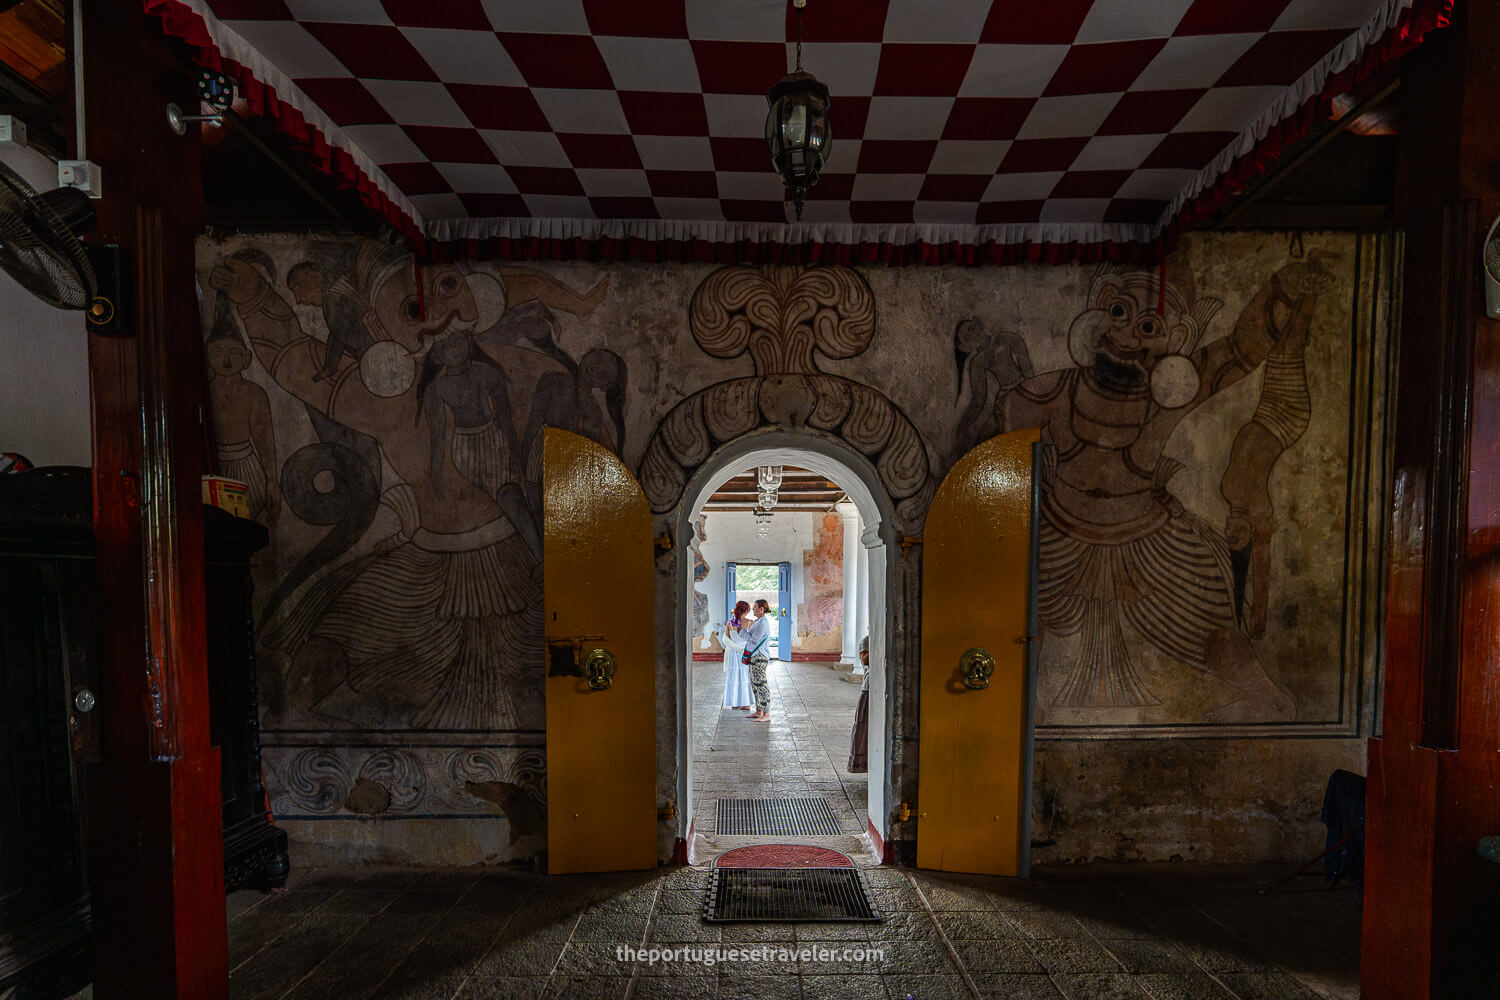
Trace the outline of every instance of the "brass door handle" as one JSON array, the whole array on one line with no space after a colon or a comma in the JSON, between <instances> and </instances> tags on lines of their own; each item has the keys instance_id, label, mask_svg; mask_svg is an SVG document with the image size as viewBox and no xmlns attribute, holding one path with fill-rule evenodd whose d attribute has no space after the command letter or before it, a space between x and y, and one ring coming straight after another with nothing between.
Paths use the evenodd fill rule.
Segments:
<instances>
[{"instance_id":1,"label":"brass door handle","mask_svg":"<svg viewBox=\"0 0 1500 1000\"><path fill-rule=\"evenodd\" d=\"M610 687L617 668L617 660L611 652L602 648L595 648L588 653L583 660L582 671L589 688L593 690L604 690Z\"/></svg>"},{"instance_id":2,"label":"brass door handle","mask_svg":"<svg viewBox=\"0 0 1500 1000\"><path fill-rule=\"evenodd\" d=\"M995 661L989 651L981 647L974 647L965 651L960 657L959 668L964 685L971 689L986 689L995 669Z\"/></svg>"},{"instance_id":3,"label":"brass door handle","mask_svg":"<svg viewBox=\"0 0 1500 1000\"><path fill-rule=\"evenodd\" d=\"M545 637L548 650L548 677L587 677L583 669L583 663L585 659L584 644L590 642L605 642L609 639L605 635L549 636Z\"/></svg>"}]
</instances>

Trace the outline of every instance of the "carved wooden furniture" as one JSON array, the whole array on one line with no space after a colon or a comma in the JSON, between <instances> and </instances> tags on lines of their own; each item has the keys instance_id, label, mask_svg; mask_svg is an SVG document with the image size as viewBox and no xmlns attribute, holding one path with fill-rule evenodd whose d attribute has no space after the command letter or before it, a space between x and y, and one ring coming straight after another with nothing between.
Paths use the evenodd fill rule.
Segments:
<instances>
[{"instance_id":1,"label":"carved wooden furniture","mask_svg":"<svg viewBox=\"0 0 1500 1000\"><path fill-rule=\"evenodd\" d=\"M23 997L68 996L89 980L87 953L91 908L85 868L86 825L93 822L95 839L108 839L119 822L95 804L91 815L86 807L85 766L100 762L100 727L113 708L101 694L95 675L101 638L95 628L96 610L112 593L96 581L90 469L44 468L0 477L0 997L14 984ZM251 611L250 557L268 542L267 530L257 523L205 507L205 569L211 741L220 749L224 880L229 890L247 884L265 889L283 885L287 872L286 835L270 821L260 767L258 704Z\"/></svg>"},{"instance_id":2,"label":"carved wooden furniture","mask_svg":"<svg viewBox=\"0 0 1500 1000\"><path fill-rule=\"evenodd\" d=\"M83 769L98 747L90 670L93 649L94 575L88 469L41 469L0 477L0 997L16 986L18 995L32 997L67 996L87 983L86 947L89 930L89 901L85 874Z\"/></svg>"},{"instance_id":3,"label":"carved wooden furniture","mask_svg":"<svg viewBox=\"0 0 1500 1000\"><path fill-rule=\"evenodd\" d=\"M224 872L227 892L246 885L264 889L277 888L285 884L288 869L286 832L271 824L261 770L257 677L255 667L249 558L268 543L268 532L261 524L204 506L205 576L212 743L219 747L223 804Z\"/></svg>"}]
</instances>

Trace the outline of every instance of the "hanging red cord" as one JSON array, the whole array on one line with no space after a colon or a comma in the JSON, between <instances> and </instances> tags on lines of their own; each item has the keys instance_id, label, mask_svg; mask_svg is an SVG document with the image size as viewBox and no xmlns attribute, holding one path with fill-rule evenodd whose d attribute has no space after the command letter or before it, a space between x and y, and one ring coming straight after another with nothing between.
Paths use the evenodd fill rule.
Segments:
<instances>
[{"instance_id":1,"label":"hanging red cord","mask_svg":"<svg viewBox=\"0 0 1500 1000\"><path fill-rule=\"evenodd\" d=\"M1166 255L1163 255L1160 260L1159 271L1157 314L1165 319L1165 295L1167 275Z\"/></svg>"}]
</instances>

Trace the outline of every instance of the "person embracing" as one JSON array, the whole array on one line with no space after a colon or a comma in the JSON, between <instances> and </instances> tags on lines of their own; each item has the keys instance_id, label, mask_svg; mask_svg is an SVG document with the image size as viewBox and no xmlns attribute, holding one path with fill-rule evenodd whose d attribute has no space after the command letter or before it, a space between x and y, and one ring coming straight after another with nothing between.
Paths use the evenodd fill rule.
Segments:
<instances>
[{"instance_id":1,"label":"person embracing","mask_svg":"<svg viewBox=\"0 0 1500 1000\"><path fill-rule=\"evenodd\" d=\"M749 710L752 697L748 665L744 660L745 637L751 624L749 616L751 605L745 601L738 601L735 606L732 615L720 632L720 638L724 651L725 686L723 707L739 710Z\"/></svg>"},{"instance_id":2,"label":"person embracing","mask_svg":"<svg viewBox=\"0 0 1500 1000\"><path fill-rule=\"evenodd\" d=\"M764 599L754 601L754 622L745 634L745 649L742 659L747 661L749 680L755 703L755 712L746 718L757 721L769 721L770 694L767 676L769 656L766 650L770 640L769 602Z\"/></svg>"}]
</instances>

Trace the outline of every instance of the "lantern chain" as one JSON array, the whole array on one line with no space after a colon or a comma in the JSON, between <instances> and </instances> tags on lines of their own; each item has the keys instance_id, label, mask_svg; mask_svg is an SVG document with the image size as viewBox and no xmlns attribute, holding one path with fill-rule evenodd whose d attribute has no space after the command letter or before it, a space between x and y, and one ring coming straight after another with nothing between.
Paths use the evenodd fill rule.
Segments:
<instances>
[{"instance_id":1,"label":"lantern chain","mask_svg":"<svg viewBox=\"0 0 1500 1000\"><path fill-rule=\"evenodd\" d=\"M801 66L803 34L802 12L806 4L806 0L793 0L793 4L796 11L796 60L795 64L796 72L802 72L802 64Z\"/></svg>"}]
</instances>

